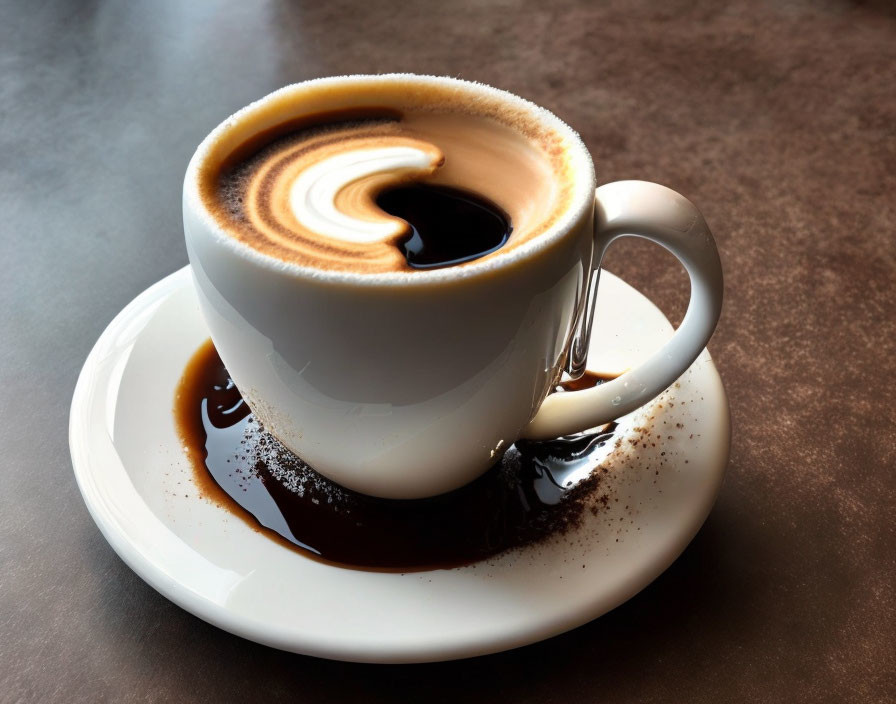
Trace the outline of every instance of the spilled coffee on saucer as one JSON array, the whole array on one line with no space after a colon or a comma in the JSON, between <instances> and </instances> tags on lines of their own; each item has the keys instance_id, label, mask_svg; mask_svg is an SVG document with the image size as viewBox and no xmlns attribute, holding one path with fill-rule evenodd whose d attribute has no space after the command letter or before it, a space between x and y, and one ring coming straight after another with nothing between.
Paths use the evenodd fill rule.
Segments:
<instances>
[{"instance_id":1,"label":"spilled coffee on saucer","mask_svg":"<svg viewBox=\"0 0 896 704\"><path fill-rule=\"evenodd\" d=\"M376 273L419 270L466 263L519 247L547 230L568 204L568 160L558 135L511 106L477 105L473 99L459 105L456 94L447 87L432 86L402 93L393 87L382 86L384 106L354 107L304 115L258 132L205 166L200 189L207 208L230 235L258 251L289 263L322 270ZM338 88L331 89L330 104L339 104Z\"/></svg>"},{"instance_id":2,"label":"spilled coffee on saucer","mask_svg":"<svg viewBox=\"0 0 896 704\"><path fill-rule=\"evenodd\" d=\"M194 480L202 495L278 542L310 558L357 569L406 572L469 565L577 528L587 510L597 514L609 501L604 479L609 470L602 462L605 444L622 442L614 436L615 424L589 432L545 442L517 442L482 476L460 489L431 498L410 500L381 499L351 491L320 475L270 434L252 414L209 339L193 356L178 386L174 413L179 435L193 465ZM600 383L604 379L591 373L566 387L574 391ZM425 472L425 458L421 458L421 470Z\"/></svg>"}]
</instances>

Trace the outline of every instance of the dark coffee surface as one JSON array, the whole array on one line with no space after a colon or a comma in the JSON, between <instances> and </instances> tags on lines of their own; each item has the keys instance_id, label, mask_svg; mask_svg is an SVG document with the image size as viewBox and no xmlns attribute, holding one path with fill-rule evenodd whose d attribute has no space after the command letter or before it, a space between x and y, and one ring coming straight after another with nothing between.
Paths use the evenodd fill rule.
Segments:
<instances>
[{"instance_id":1,"label":"dark coffee surface","mask_svg":"<svg viewBox=\"0 0 896 704\"><path fill-rule=\"evenodd\" d=\"M467 262L497 250L506 242L512 231L511 219L497 206L478 194L458 189L421 184L413 184L390 189L380 194L376 202L384 211L401 218L409 224L412 232L401 241L401 247L410 266L419 269L437 268Z\"/></svg>"},{"instance_id":2,"label":"dark coffee surface","mask_svg":"<svg viewBox=\"0 0 896 704\"><path fill-rule=\"evenodd\" d=\"M590 458L592 452L613 439L613 425L601 431L543 443L518 442L489 471L473 483L448 494L421 500L384 500L352 492L322 477L261 427L230 378L210 340L192 358L178 387L175 414L180 434L194 465L194 475L204 497L219 504L305 556L352 567L393 571L408 571L452 567L472 563L511 549L518 548L577 526L586 507L596 511L608 501L600 496L602 475L609 471ZM603 379L590 373L579 381L578 387L593 386Z\"/></svg>"},{"instance_id":3,"label":"dark coffee surface","mask_svg":"<svg viewBox=\"0 0 896 704\"><path fill-rule=\"evenodd\" d=\"M657 2L584 0L433 3L346 2L27 2L0 0L0 248L5 266L0 282L0 444L3 480L0 495L0 702L389 702L652 703L889 703L894 697L894 547L896 379L896 158L894 154L896 29L892 2L830 0ZM718 240L726 275L725 310L710 347L730 397L733 425L731 461L717 505L688 549L656 582L613 612L566 634L516 651L461 662L385 668L298 657L240 639L197 619L148 587L110 548L85 508L71 471L67 433L70 396L87 353L110 320L139 292L186 263L180 209L183 172L196 145L223 117L272 89L317 75L398 70L454 75L503 87L549 107L579 131L596 158L599 183L635 177L664 183L698 203ZM685 276L669 255L645 243L622 239L610 249L605 264L679 320L687 298ZM296 599L314 599L312 585L296 585Z\"/></svg>"}]
</instances>

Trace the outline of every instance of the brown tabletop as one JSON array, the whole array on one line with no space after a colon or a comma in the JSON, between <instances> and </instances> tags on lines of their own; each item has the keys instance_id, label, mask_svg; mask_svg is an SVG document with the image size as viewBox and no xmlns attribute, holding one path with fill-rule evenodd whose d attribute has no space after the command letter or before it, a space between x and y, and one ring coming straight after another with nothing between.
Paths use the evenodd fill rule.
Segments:
<instances>
[{"instance_id":1,"label":"brown tabletop","mask_svg":"<svg viewBox=\"0 0 896 704\"><path fill-rule=\"evenodd\" d=\"M393 2L30 2L8 0L0 6L0 367L3 479L0 503L0 701L320 701L503 701L542 702L894 701L894 472L896 440L896 23L891 3L807 2L734 3L537 1ZM324 75L387 71L447 74L497 85L545 105L579 130L595 157L600 182L631 178L659 181L686 194L702 209L717 238L727 275L725 311L710 349L728 389L733 417L733 447L726 482L706 525L676 563L644 591L616 610L565 635L511 652L454 663L387 667L330 662L269 649L220 631L171 604L131 572L104 541L83 504L72 473L67 440L68 407L80 367L103 328L138 292L186 263L180 216L181 176L196 144L218 122L239 107L287 83ZM679 320L687 298L687 281L672 257L644 243L625 241L615 245L606 264Z\"/></svg>"}]
</instances>

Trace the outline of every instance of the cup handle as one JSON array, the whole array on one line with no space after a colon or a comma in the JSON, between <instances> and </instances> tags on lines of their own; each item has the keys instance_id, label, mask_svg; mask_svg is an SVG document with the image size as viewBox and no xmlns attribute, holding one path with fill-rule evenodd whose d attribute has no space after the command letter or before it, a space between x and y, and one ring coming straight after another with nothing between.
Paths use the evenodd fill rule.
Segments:
<instances>
[{"instance_id":1,"label":"cup handle","mask_svg":"<svg viewBox=\"0 0 896 704\"><path fill-rule=\"evenodd\" d=\"M691 285L690 301L683 321L673 336L661 349L639 366L610 381L587 390L552 394L547 397L531 422L522 430L521 438L544 440L578 432L604 424L631 412L654 398L681 376L703 350L713 332L721 311L723 284L721 265L715 242L702 215L691 202L673 190L657 184L643 181L620 181L597 187L595 205L595 239L592 293L583 314L589 317L581 339L581 349L587 349L601 261L608 246L620 236L637 236L650 240L666 248L676 256L689 274ZM569 366L584 368L584 357L573 342Z\"/></svg>"}]
</instances>

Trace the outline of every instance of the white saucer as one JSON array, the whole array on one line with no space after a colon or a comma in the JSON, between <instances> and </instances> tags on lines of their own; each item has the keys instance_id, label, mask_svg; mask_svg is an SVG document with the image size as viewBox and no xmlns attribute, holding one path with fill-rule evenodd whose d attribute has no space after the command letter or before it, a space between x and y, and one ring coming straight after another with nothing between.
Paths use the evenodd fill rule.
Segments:
<instances>
[{"instance_id":1,"label":"white saucer","mask_svg":"<svg viewBox=\"0 0 896 704\"><path fill-rule=\"evenodd\" d=\"M208 335L196 303L188 267L155 284L129 304L104 331L84 365L72 400L70 443L76 478L89 511L113 549L144 580L182 608L231 633L281 649L333 659L370 662L416 662L452 659L500 651L541 640L587 622L626 601L659 575L682 551L705 520L718 492L728 456L730 428L727 400L716 369L706 351L676 385L649 406L620 421L621 447L608 443L607 508L586 515L583 525L566 535L468 567L403 574L356 571L318 563L282 547L226 511L200 498L172 422L173 391L188 359ZM672 329L660 311L634 289L607 272L602 273L594 339L608 348L589 359L589 369L613 372L634 364L668 339Z\"/></svg>"}]
</instances>

